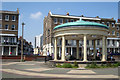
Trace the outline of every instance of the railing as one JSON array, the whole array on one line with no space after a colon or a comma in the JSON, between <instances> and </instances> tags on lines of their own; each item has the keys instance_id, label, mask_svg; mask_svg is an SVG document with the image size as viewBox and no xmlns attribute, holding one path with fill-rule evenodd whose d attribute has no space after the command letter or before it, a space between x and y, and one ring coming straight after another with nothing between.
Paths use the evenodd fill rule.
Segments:
<instances>
[{"instance_id":1,"label":"railing","mask_svg":"<svg viewBox=\"0 0 120 80\"><path fill-rule=\"evenodd\" d=\"M15 43L6 42L2 43L2 45L17 45L17 43Z\"/></svg>"}]
</instances>

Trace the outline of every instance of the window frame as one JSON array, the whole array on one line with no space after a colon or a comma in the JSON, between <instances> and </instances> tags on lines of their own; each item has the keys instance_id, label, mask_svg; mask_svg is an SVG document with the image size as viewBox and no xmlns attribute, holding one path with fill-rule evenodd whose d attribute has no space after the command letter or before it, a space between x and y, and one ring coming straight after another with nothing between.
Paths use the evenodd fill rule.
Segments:
<instances>
[{"instance_id":1,"label":"window frame","mask_svg":"<svg viewBox=\"0 0 120 80\"><path fill-rule=\"evenodd\" d=\"M112 25L113 29L115 26L115 24L113 22Z\"/></svg>"},{"instance_id":2,"label":"window frame","mask_svg":"<svg viewBox=\"0 0 120 80\"><path fill-rule=\"evenodd\" d=\"M64 24L63 23L63 18L60 18L59 21L60 24ZM61 22L62 19L62 23Z\"/></svg>"},{"instance_id":3,"label":"window frame","mask_svg":"<svg viewBox=\"0 0 120 80\"><path fill-rule=\"evenodd\" d=\"M12 14L12 21L16 21L16 17L17 16L13 15ZM14 16L14 20L13 17L13 16Z\"/></svg>"},{"instance_id":4,"label":"window frame","mask_svg":"<svg viewBox=\"0 0 120 80\"><path fill-rule=\"evenodd\" d=\"M55 17L54 20L54 24L57 24L58 23L58 19L56 18ZM55 23L55 18L56 20L56 21Z\"/></svg>"},{"instance_id":5,"label":"window frame","mask_svg":"<svg viewBox=\"0 0 120 80\"><path fill-rule=\"evenodd\" d=\"M65 19L65 23L67 23L69 22L69 19ZM66 22L66 21L67 21L68 22Z\"/></svg>"},{"instance_id":6,"label":"window frame","mask_svg":"<svg viewBox=\"0 0 120 80\"><path fill-rule=\"evenodd\" d=\"M120 30L119 26L117 26L117 30Z\"/></svg>"},{"instance_id":7,"label":"window frame","mask_svg":"<svg viewBox=\"0 0 120 80\"><path fill-rule=\"evenodd\" d=\"M13 28L13 24L11 27L11 30L16 30L15 29L16 26L14 24L14 29Z\"/></svg>"},{"instance_id":8,"label":"window frame","mask_svg":"<svg viewBox=\"0 0 120 80\"><path fill-rule=\"evenodd\" d=\"M9 21L9 15L5 15L5 21ZM8 16L8 19L6 19L6 16Z\"/></svg>"},{"instance_id":9,"label":"window frame","mask_svg":"<svg viewBox=\"0 0 120 80\"><path fill-rule=\"evenodd\" d=\"M108 21L106 24L109 28L110 24Z\"/></svg>"},{"instance_id":10,"label":"window frame","mask_svg":"<svg viewBox=\"0 0 120 80\"><path fill-rule=\"evenodd\" d=\"M118 33L117 31L116 36L119 37L119 32Z\"/></svg>"},{"instance_id":11,"label":"window frame","mask_svg":"<svg viewBox=\"0 0 120 80\"><path fill-rule=\"evenodd\" d=\"M4 28L5 29L8 30L9 29L9 25L7 23ZM6 29L6 25L8 25L8 28Z\"/></svg>"},{"instance_id":12,"label":"window frame","mask_svg":"<svg viewBox=\"0 0 120 80\"><path fill-rule=\"evenodd\" d=\"M115 32L116 31L112 31L112 35L116 35L115 34ZM114 32L114 34L113 33Z\"/></svg>"},{"instance_id":13,"label":"window frame","mask_svg":"<svg viewBox=\"0 0 120 80\"><path fill-rule=\"evenodd\" d=\"M2 20L2 14L0 14L0 20Z\"/></svg>"},{"instance_id":14,"label":"window frame","mask_svg":"<svg viewBox=\"0 0 120 80\"><path fill-rule=\"evenodd\" d=\"M2 28L2 24L0 24L0 28Z\"/></svg>"},{"instance_id":15,"label":"window frame","mask_svg":"<svg viewBox=\"0 0 120 80\"><path fill-rule=\"evenodd\" d=\"M72 19L70 19L70 23L71 21L72 23L73 21L74 23L74 19ZM72 20L73 20L72 21L71 20Z\"/></svg>"}]
</instances>

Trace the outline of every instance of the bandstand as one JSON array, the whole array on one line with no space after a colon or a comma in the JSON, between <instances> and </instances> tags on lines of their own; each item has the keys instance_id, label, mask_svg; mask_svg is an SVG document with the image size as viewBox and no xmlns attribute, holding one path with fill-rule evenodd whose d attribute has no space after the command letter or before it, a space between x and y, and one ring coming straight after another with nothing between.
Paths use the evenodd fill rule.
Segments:
<instances>
[{"instance_id":1,"label":"bandstand","mask_svg":"<svg viewBox=\"0 0 120 80\"><path fill-rule=\"evenodd\" d=\"M80 58L79 51L79 40L83 40L83 62L84 62L88 61L87 52L87 40L93 40L95 44L95 40L100 39L102 39L102 57L101 61L106 61L107 59L107 39L108 31L109 27L105 25L99 23L93 22L84 21L81 19L75 22L70 22L56 26L55 28L54 26L54 32L53 30L54 36L54 61L62 61L66 61L65 56L65 40L76 40L77 51L76 54L77 55L76 58L78 59ZM57 43L57 39L60 38L61 38L62 42L62 43L61 59L59 60L57 58L57 54L58 56L57 51L58 53L57 46L58 48ZM96 53L96 49L95 51L96 47L94 43L93 48L94 46L94 53Z\"/></svg>"}]
</instances>

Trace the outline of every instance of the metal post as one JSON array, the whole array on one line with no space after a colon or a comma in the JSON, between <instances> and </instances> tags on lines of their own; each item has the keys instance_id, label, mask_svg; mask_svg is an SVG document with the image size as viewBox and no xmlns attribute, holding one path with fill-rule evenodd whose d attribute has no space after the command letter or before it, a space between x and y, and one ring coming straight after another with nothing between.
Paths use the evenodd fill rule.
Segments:
<instances>
[{"instance_id":1,"label":"metal post","mask_svg":"<svg viewBox=\"0 0 120 80\"><path fill-rule=\"evenodd\" d=\"M21 61L23 61L23 38L24 26L26 24L22 23L22 36L21 47Z\"/></svg>"}]
</instances>

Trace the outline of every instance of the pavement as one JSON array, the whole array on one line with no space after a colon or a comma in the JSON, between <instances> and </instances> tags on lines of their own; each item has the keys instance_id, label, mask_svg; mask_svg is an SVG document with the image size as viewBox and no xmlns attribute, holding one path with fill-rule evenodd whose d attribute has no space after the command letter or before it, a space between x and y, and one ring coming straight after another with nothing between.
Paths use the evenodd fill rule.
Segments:
<instances>
[{"instance_id":1,"label":"pavement","mask_svg":"<svg viewBox=\"0 0 120 80\"><path fill-rule=\"evenodd\" d=\"M50 68L47 64L47 63L35 61L28 61L24 62L2 62L2 64L0 64L2 66L2 70L1 68L0 71L2 71L2 80L11 80L9 79L13 80L15 79L19 80L19 79L23 80L27 78L29 78L29 80L39 79L44 80L118 80L118 68L113 68L97 69L85 69L81 68L83 69L77 68L79 69L65 68Z\"/></svg>"}]
</instances>

